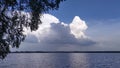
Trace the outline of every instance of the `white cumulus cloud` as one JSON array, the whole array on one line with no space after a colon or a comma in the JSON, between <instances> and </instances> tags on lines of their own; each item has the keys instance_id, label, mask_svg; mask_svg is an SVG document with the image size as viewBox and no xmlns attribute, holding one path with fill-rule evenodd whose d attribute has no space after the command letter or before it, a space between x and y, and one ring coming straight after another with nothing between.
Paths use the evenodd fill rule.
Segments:
<instances>
[{"instance_id":1,"label":"white cumulus cloud","mask_svg":"<svg viewBox=\"0 0 120 68\"><path fill-rule=\"evenodd\" d=\"M28 30L30 31L26 30L25 32L27 32L28 37L29 35L33 35L40 41L47 38L43 38L48 36L50 37L53 36L51 37L59 37L61 35L66 35L64 38L68 36L68 35L72 35L71 36L67 38L69 38L74 36L77 40L78 38L81 39L87 38L87 37L84 33L84 31L88 28L85 22L85 21L82 20L78 17L80 16L75 16L72 22L73 23L67 24L63 22L60 22L59 19L52 15L48 14L44 14L41 18L41 20L43 23L39 25L39 27L37 31L30 32L32 31ZM50 34L51 36L49 36Z\"/></svg>"},{"instance_id":2,"label":"white cumulus cloud","mask_svg":"<svg viewBox=\"0 0 120 68\"><path fill-rule=\"evenodd\" d=\"M53 46L55 47L53 48L64 47L66 45L91 45L95 43L92 40L88 39L84 32L88 27L87 26L85 22L84 20L83 22L83 20L78 17L80 16L75 16L72 22L73 23L67 24L63 22L60 22L59 19L54 16L50 14L43 14L43 16L41 18L42 24L40 24L38 30L34 31L31 32L30 30L26 29L25 30L26 35L27 35L25 40L24 42L32 43L36 43L39 46L48 46L48 47L52 45ZM24 47L23 45L22 47Z\"/></svg>"},{"instance_id":3,"label":"white cumulus cloud","mask_svg":"<svg viewBox=\"0 0 120 68\"><path fill-rule=\"evenodd\" d=\"M71 24L70 22L70 26L71 32L76 38L86 38L85 33L84 35L84 31L88 28L85 22L85 21L82 20L78 17L80 16L75 16L72 22Z\"/></svg>"}]
</instances>

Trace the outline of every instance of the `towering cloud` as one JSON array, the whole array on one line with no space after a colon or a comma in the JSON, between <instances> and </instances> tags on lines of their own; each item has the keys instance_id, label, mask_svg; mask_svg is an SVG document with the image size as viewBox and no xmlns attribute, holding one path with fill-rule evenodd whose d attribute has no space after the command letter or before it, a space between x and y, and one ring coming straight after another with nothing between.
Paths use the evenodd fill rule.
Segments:
<instances>
[{"instance_id":1,"label":"towering cloud","mask_svg":"<svg viewBox=\"0 0 120 68\"><path fill-rule=\"evenodd\" d=\"M49 14L44 14L41 18L41 22L42 20L43 24L39 25L39 27L37 31L35 31L31 32L27 30L25 31L27 34L27 38L32 38L29 36L37 37L34 39L37 39L38 41L35 40L35 42L43 43L44 42L48 43L48 42L52 41L52 43L57 43L53 41L56 40L60 41L59 42L63 42L63 38L64 39L64 43L65 42L71 39L72 40L67 43L69 43L74 40L77 39L75 40L80 39L84 39L88 37L84 34L84 32L87 28L87 26L85 22L85 21L82 20L78 17L80 16L75 16L72 22L73 23L67 24L63 23L65 22L60 22L59 19L58 19L54 16ZM30 39L26 39L28 40ZM60 44L62 43L58 43ZM50 41L47 41L48 40Z\"/></svg>"},{"instance_id":2,"label":"towering cloud","mask_svg":"<svg viewBox=\"0 0 120 68\"><path fill-rule=\"evenodd\" d=\"M71 24L70 25L70 29L72 34L77 38L86 38L85 33L84 35L84 31L88 28L85 22L85 21L82 20L78 17L80 16L75 16Z\"/></svg>"},{"instance_id":3,"label":"towering cloud","mask_svg":"<svg viewBox=\"0 0 120 68\"><path fill-rule=\"evenodd\" d=\"M84 33L84 32L87 28L87 26L85 22L86 21L81 20L78 16L75 16L75 17L72 22L73 23L67 24L63 22L60 22L59 19L52 15L48 14L44 14L41 18L41 20L43 23L39 25L39 26L38 30L31 32L30 30L26 29L25 30L25 34L27 35L26 39L24 43L27 42L28 44L28 45L32 43L33 45L33 43L37 44L37 46L49 47L50 49L50 46L54 46L52 48L58 49L56 48L60 47L64 47L66 45L91 45L93 44L93 41L87 38L87 37ZM25 46L24 44L23 48Z\"/></svg>"}]
</instances>

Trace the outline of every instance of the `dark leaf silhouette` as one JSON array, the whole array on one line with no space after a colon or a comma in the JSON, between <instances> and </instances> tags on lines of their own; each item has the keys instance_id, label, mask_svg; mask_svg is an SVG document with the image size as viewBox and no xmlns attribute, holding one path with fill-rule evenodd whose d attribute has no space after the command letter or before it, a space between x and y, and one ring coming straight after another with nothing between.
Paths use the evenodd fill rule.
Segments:
<instances>
[{"instance_id":1,"label":"dark leaf silhouette","mask_svg":"<svg viewBox=\"0 0 120 68\"><path fill-rule=\"evenodd\" d=\"M30 28L32 32L33 31L38 29L38 25L41 23L42 23L40 19L40 16L44 13L49 11L50 10L57 10L59 7L60 2L65 1L63 0L0 0L0 58L5 58L5 57L10 51L10 46L13 47L19 48L21 42L24 41L25 37L24 32L23 34L24 30L23 29L24 27L29 28ZM28 15L29 12L30 18Z\"/></svg>"}]
</instances>

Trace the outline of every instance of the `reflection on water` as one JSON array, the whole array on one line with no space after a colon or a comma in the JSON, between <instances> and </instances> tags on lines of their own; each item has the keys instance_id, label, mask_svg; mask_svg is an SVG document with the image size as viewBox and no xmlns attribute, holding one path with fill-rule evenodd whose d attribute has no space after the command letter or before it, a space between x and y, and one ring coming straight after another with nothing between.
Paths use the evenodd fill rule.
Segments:
<instances>
[{"instance_id":1,"label":"reflection on water","mask_svg":"<svg viewBox=\"0 0 120 68\"><path fill-rule=\"evenodd\" d=\"M111 53L11 53L13 54L9 54L6 59L2 60L0 60L0 68L120 68L120 53L113 53L115 54Z\"/></svg>"}]
</instances>

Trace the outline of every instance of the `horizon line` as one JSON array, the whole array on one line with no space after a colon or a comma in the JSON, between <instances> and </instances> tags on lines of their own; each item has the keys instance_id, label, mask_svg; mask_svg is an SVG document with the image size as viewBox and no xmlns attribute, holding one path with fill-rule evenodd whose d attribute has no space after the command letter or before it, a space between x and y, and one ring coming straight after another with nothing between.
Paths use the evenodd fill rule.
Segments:
<instances>
[{"instance_id":1,"label":"horizon line","mask_svg":"<svg viewBox=\"0 0 120 68\"><path fill-rule=\"evenodd\" d=\"M14 52L9 52L12 53L120 53L120 51L12 51Z\"/></svg>"}]
</instances>

